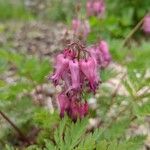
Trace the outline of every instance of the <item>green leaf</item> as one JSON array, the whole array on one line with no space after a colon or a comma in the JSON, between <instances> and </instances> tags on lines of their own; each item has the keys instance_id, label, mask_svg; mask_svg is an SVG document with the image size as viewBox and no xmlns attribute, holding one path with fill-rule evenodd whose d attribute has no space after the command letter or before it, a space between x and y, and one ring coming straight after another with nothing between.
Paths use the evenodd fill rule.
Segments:
<instances>
[{"instance_id":1,"label":"green leaf","mask_svg":"<svg viewBox=\"0 0 150 150\"><path fill-rule=\"evenodd\" d=\"M108 144L106 140L102 140L101 142L100 140L96 146L96 150L107 150L108 145L107 147Z\"/></svg>"},{"instance_id":2,"label":"green leaf","mask_svg":"<svg viewBox=\"0 0 150 150\"><path fill-rule=\"evenodd\" d=\"M34 122L40 127L41 127L45 129L51 129L53 125L57 123L59 120L59 116L56 112L52 114L47 110L42 109L37 112L36 111L34 115L33 119L34 117Z\"/></svg>"},{"instance_id":3,"label":"green leaf","mask_svg":"<svg viewBox=\"0 0 150 150\"><path fill-rule=\"evenodd\" d=\"M96 142L95 139L94 139L92 134L89 134L85 135L85 136L81 142L80 143L78 147L74 149L77 150L85 150L83 149L87 150L91 150L95 149L96 145L95 146Z\"/></svg>"},{"instance_id":4,"label":"green leaf","mask_svg":"<svg viewBox=\"0 0 150 150\"><path fill-rule=\"evenodd\" d=\"M83 135L85 133L88 120L89 119L85 118L80 121L79 120L75 123L73 123L69 126L71 127L66 129L66 133L64 138L65 140L65 144L67 145L66 147L71 150L72 149L80 142L81 138Z\"/></svg>"},{"instance_id":5,"label":"green leaf","mask_svg":"<svg viewBox=\"0 0 150 150\"><path fill-rule=\"evenodd\" d=\"M128 120L130 119L120 119L119 121L111 123L113 124L108 128L104 130L103 135L101 138L104 139L113 140L119 138L124 135L124 134L126 130L129 126L130 121Z\"/></svg>"},{"instance_id":6,"label":"green leaf","mask_svg":"<svg viewBox=\"0 0 150 150\"><path fill-rule=\"evenodd\" d=\"M150 102L148 102L144 103L144 104L140 106L136 105L135 113L136 112L135 114L138 116L142 117L143 115L143 117L146 116L150 115Z\"/></svg>"},{"instance_id":7,"label":"green leaf","mask_svg":"<svg viewBox=\"0 0 150 150\"><path fill-rule=\"evenodd\" d=\"M49 140L43 140L45 141L45 145L46 149L45 147L44 150L56 150L56 148L54 144Z\"/></svg>"}]
</instances>

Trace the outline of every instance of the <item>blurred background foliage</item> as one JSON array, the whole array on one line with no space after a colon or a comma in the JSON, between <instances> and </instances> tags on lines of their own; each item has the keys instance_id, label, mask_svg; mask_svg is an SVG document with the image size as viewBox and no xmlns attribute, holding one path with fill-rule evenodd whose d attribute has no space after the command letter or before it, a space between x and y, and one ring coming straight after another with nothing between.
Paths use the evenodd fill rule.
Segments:
<instances>
[{"instance_id":1,"label":"blurred background foliage","mask_svg":"<svg viewBox=\"0 0 150 150\"><path fill-rule=\"evenodd\" d=\"M145 123L145 119L150 113L149 101L150 95L148 89L141 93L141 91L150 86L150 78L147 74L150 64L150 49L149 38L139 29L130 40L130 44L125 47L122 45L125 38L135 26L150 10L150 0L106 0L106 12L103 18L90 17L89 20L91 28L91 32L88 37L87 44L95 43L100 39L106 39L110 46L110 51L112 56L113 62L126 70L126 78L121 79L121 83L128 94L127 95L115 93L115 99L113 96L115 88L106 87L111 78L118 78L118 73L116 68L109 68L101 72L102 84L99 91L100 95L97 101L97 110L90 110L90 118L100 118L101 124L101 128L92 131L92 133L86 132L84 127L88 125L87 118L74 124L66 117L60 120L57 112L52 113L40 106L34 105L32 101L31 91L39 85L48 83L47 76L52 70L52 61L54 54L50 57L42 57L42 54L36 55L28 54L22 50L27 48L19 47L19 51L12 46L15 38L14 32L20 30L20 23L28 28L28 24L35 22L45 24L50 28L61 22L70 28L72 18L77 17L76 9L77 5L81 5L81 9L79 14L81 18L86 18L85 12L85 0L80 1L70 0L0 0L0 110L5 112L11 119L31 141L30 146L25 149L34 150L44 148L49 150L56 149L66 150L66 142L69 150L75 148L81 150L86 147L87 149L116 150L137 150L144 142L148 135L136 135L126 138L127 131L133 123L140 125ZM17 134L14 131L10 125L0 117L0 149L14 150L14 147L27 147ZM116 116L110 116L108 115L114 107L117 108ZM33 37L38 41L41 33L34 33ZM12 83L10 77L8 81L9 72L15 78ZM91 95L86 95L86 97L91 97ZM127 105L122 105L123 101ZM46 31L43 35L46 36ZM56 52L59 50L56 47Z\"/></svg>"}]
</instances>

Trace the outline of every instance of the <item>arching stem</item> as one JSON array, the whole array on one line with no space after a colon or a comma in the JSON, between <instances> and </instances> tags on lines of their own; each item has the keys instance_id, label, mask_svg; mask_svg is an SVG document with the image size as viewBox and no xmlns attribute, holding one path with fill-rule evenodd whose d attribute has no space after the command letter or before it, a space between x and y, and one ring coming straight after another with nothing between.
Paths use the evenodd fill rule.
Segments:
<instances>
[{"instance_id":1,"label":"arching stem","mask_svg":"<svg viewBox=\"0 0 150 150\"><path fill-rule=\"evenodd\" d=\"M10 124L19 135L22 139L23 140L27 142L29 145L30 143L26 137L18 127L7 117L5 113L0 110L0 115Z\"/></svg>"},{"instance_id":2,"label":"arching stem","mask_svg":"<svg viewBox=\"0 0 150 150\"><path fill-rule=\"evenodd\" d=\"M144 18L144 16L131 31L127 36L123 42L122 46L124 47L127 43L129 40L130 38L131 40L131 38L140 27L142 25Z\"/></svg>"}]
</instances>

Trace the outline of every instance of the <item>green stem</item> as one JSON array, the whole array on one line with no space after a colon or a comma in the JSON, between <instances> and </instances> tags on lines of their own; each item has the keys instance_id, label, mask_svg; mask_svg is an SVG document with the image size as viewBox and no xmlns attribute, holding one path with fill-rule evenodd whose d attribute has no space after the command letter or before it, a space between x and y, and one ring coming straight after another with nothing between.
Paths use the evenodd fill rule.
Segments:
<instances>
[{"instance_id":1,"label":"green stem","mask_svg":"<svg viewBox=\"0 0 150 150\"><path fill-rule=\"evenodd\" d=\"M139 29L143 22L144 18L144 16L131 31L127 36L123 42L122 46L124 47L127 43L129 40L130 38L131 40L131 38L138 29Z\"/></svg>"}]
</instances>

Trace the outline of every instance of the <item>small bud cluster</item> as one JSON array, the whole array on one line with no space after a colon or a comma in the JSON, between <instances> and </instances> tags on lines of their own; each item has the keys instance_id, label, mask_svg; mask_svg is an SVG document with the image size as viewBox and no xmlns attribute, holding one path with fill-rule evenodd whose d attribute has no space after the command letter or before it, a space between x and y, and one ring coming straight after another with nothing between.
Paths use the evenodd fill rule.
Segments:
<instances>
[{"instance_id":1,"label":"small bud cluster","mask_svg":"<svg viewBox=\"0 0 150 150\"><path fill-rule=\"evenodd\" d=\"M61 85L63 90L57 97L58 104L60 109L60 116L63 117L65 113L69 116L75 121L79 118L83 118L88 112L88 104L86 100L82 101L82 96L84 92L90 92L95 94L96 90L97 89L100 82L99 71L101 68L105 68L109 63L111 59L111 57L109 53L107 44L105 41L101 41L100 43L96 45L86 49L84 46L78 43L73 43L68 45L68 47L64 49L61 53L56 56L55 67L54 73L50 78L55 86L57 85Z\"/></svg>"},{"instance_id":2,"label":"small bud cluster","mask_svg":"<svg viewBox=\"0 0 150 150\"><path fill-rule=\"evenodd\" d=\"M87 14L89 16L99 16L100 17L104 14L105 10L105 4L103 0L88 0L86 4Z\"/></svg>"},{"instance_id":3,"label":"small bud cluster","mask_svg":"<svg viewBox=\"0 0 150 150\"><path fill-rule=\"evenodd\" d=\"M150 14L149 14L145 16L144 19L142 28L144 32L149 34L150 32Z\"/></svg>"},{"instance_id":4,"label":"small bud cluster","mask_svg":"<svg viewBox=\"0 0 150 150\"><path fill-rule=\"evenodd\" d=\"M90 26L88 21L86 20L82 20L75 18L77 19L73 19L72 22L72 29L75 35L80 38L80 37L83 38L87 37L87 36L90 31Z\"/></svg>"}]
</instances>

